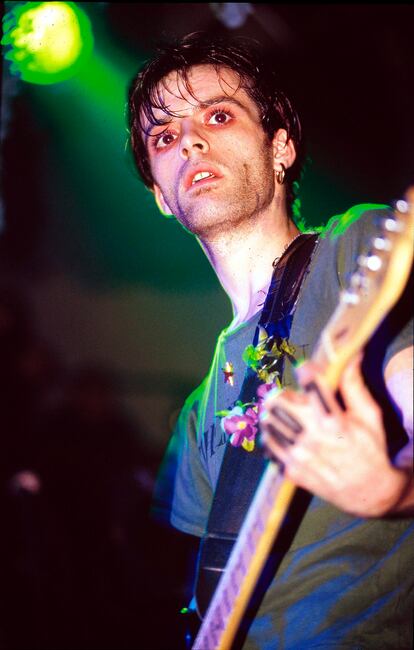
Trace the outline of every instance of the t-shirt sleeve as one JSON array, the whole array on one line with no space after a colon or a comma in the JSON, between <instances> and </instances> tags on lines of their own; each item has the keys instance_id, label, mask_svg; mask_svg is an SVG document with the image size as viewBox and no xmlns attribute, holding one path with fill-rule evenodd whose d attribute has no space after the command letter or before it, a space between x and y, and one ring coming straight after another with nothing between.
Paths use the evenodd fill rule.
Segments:
<instances>
[{"instance_id":1,"label":"t-shirt sleeve","mask_svg":"<svg viewBox=\"0 0 414 650\"><path fill-rule=\"evenodd\" d=\"M333 219L327 234L336 247L337 272L340 285L343 288L347 286L352 274L356 269L358 257L362 253L366 252L372 239L381 232L381 223L383 219L393 214L391 209L387 206L375 206L365 204L355 206L339 217ZM412 303L411 299L413 287L413 273L396 304L386 316L376 331L367 347L371 353L375 350L376 357L381 356L382 370L396 353L413 344Z\"/></svg>"},{"instance_id":2,"label":"t-shirt sleeve","mask_svg":"<svg viewBox=\"0 0 414 650\"><path fill-rule=\"evenodd\" d=\"M197 436L197 390L186 402L182 410L166 453L158 477L154 499L153 512L156 518L164 521L168 520L173 526L186 533L199 536L204 534L212 498L212 490L204 468L198 447Z\"/></svg>"}]
</instances>

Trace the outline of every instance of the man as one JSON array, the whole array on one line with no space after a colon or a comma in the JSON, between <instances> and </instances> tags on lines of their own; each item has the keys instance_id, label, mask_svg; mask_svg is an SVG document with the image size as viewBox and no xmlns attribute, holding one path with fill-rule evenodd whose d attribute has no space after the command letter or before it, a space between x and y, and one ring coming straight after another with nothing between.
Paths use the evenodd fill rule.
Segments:
<instances>
[{"instance_id":1,"label":"man","mask_svg":"<svg viewBox=\"0 0 414 650\"><path fill-rule=\"evenodd\" d=\"M316 243L295 305L289 335L284 340L285 360L282 382L287 391L272 390L261 403L261 437L269 452L283 464L285 475L312 495L250 627L244 648L408 648L410 644L410 538L413 534L414 491L410 463L412 347L403 307L373 338L371 362L367 351L364 359L365 373L372 376L369 390L362 375L359 358L348 365L340 381L341 405L324 380L322 369L309 362L302 365L296 375L288 359L310 358L321 330L337 304L339 290L351 272L368 234L374 232L372 209L359 220L355 209L332 223ZM203 537L228 440L248 459L258 432L257 409L236 405L245 373L244 352L252 342L275 268L296 245L300 233L292 218L295 193L303 156L300 121L289 99L279 90L276 78L252 48L240 42L224 44L197 33L158 53L133 82L130 93L131 141L138 168L162 211L172 215L199 240L233 306L234 320L220 335L209 376L185 404L170 449L167 466L175 462L171 523L185 532ZM394 403L406 430L398 438L398 422L386 430L382 416L387 401ZM256 483L247 472L243 475L247 491L253 493ZM293 390L296 381L312 390ZM228 484L236 480L227 464ZM381 385L383 367L387 390Z\"/></svg>"}]
</instances>

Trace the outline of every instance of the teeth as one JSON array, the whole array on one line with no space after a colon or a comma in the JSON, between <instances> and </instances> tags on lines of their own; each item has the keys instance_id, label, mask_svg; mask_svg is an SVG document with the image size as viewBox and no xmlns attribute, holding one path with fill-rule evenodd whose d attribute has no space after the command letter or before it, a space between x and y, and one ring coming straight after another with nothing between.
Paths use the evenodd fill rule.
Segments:
<instances>
[{"instance_id":1,"label":"teeth","mask_svg":"<svg viewBox=\"0 0 414 650\"><path fill-rule=\"evenodd\" d=\"M199 181L205 178L210 177L214 177L214 174L206 171L204 172L200 172L195 175L192 181L192 184L194 184Z\"/></svg>"}]
</instances>

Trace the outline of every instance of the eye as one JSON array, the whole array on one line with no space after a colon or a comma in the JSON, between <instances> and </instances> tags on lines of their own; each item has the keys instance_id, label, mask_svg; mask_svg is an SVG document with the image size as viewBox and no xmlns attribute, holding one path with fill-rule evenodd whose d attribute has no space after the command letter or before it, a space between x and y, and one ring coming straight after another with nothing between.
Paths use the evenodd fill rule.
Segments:
<instances>
[{"instance_id":1,"label":"eye","mask_svg":"<svg viewBox=\"0 0 414 650\"><path fill-rule=\"evenodd\" d=\"M220 109L216 109L209 117L207 121L208 124L218 124L222 125L227 123L233 119L231 114L226 110Z\"/></svg>"},{"instance_id":2,"label":"eye","mask_svg":"<svg viewBox=\"0 0 414 650\"><path fill-rule=\"evenodd\" d=\"M173 133L167 130L165 130L158 134L153 137L153 147L157 149L164 148L168 146L173 142L174 142L177 136Z\"/></svg>"}]
</instances>

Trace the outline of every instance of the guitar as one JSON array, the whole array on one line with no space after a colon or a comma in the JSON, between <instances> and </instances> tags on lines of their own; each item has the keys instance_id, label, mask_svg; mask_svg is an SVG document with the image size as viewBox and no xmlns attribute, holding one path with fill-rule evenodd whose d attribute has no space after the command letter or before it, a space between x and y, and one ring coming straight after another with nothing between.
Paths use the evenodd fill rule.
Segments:
<instances>
[{"instance_id":1,"label":"guitar","mask_svg":"<svg viewBox=\"0 0 414 650\"><path fill-rule=\"evenodd\" d=\"M369 253L359 258L357 269L351 278L348 288L340 294L338 306L322 332L312 358L320 367L330 387L335 390L345 366L367 342L383 319L397 301L407 283L413 260L414 212L414 186L408 190L406 199L397 202L394 218L389 217L384 220L382 233L372 240ZM283 476L276 464L269 463L263 475L223 574L219 582L191 650L230 650L253 592L297 490L295 484Z\"/></svg>"}]
</instances>

